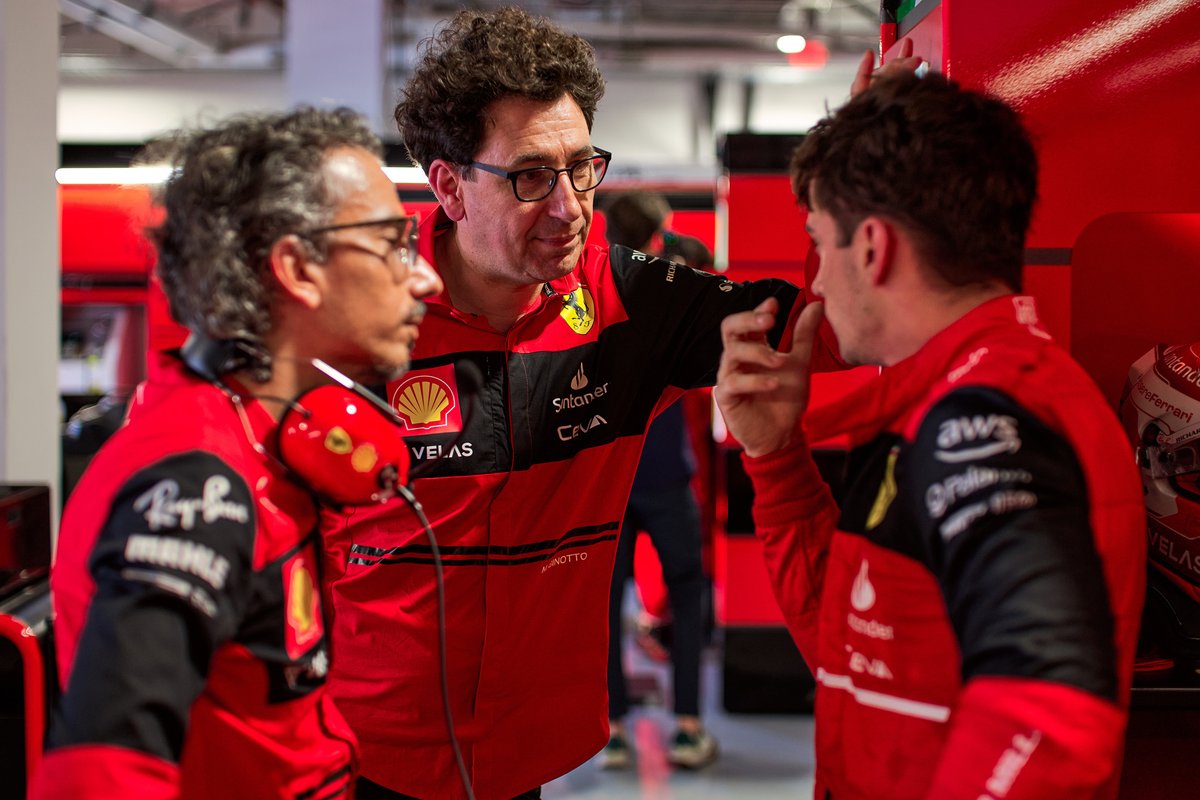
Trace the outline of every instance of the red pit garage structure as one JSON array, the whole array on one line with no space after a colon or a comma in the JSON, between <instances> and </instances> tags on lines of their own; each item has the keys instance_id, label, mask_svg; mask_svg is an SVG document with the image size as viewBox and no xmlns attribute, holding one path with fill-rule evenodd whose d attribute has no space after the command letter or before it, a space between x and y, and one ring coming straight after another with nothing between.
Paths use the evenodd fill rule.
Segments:
<instances>
[{"instance_id":1,"label":"red pit garage structure","mask_svg":"<svg viewBox=\"0 0 1200 800\"><path fill-rule=\"evenodd\" d=\"M933 67L964 84L1000 95L1020 110L1034 133L1041 162L1041 198L1026 252L1025 290L1037 297L1048 329L1084 364L1115 404L1129 364L1157 342L1180 343L1200 339L1189 283L1200 271L1200 102L1200 2L1196 0L1024 0L1001 4L964 0L884 0L880 40L886 56L905 35ZM140 234L151 214L145 187L63 186L62 193L63 410L129 391L146 370L145 351L178 345L183 339L148 280L153 255ZM723 442L716 451L714 578L717 623L724 629L724 703L731 712L806 711L811 680L781 624L749 518L750 499L733 442ZM0 520L23 521L0 529L0 547L14 562L0 564L0 643L5 705L0 708L6 775L23 776L39 759L46 704L55 687L48 647L44 575L49 524L36 510L49 501L20 486L0 498ZM716 190L716 220L702 201L675 215L675 228L717 245L718 261L737 280L775 274L803 284L809 243L785 174L794 136L730 135L722 145L724 171ZM1125 786L1155 789L1155 796L1189 797L1196 789L1182 774L1200 743L1200 689L1181 684L1135 687ZM854 382L871 378L860 370L820 379L819 401L832 402ZM401 187L409 209L428 214L433 198L415 187ZM68 453L64 459L64 489L72 486L88 455ZM591 241L603 241L603 218L598 214Z\"/></svg>"},{"instance_id":2,"label":"red pit garage structure","mask_svg":"<svg viewBox=\"0 0 1200 800\"><path fill-rule=\"evenodd\" d=\"M51 614L48 584L50 557L50 492L46 486L2 485L0 489L0 771L7 786L23 789L27 776L32 774L40 761L47 712L57 693L57 683L51 639Z\"/></svg>"}]
</instances>

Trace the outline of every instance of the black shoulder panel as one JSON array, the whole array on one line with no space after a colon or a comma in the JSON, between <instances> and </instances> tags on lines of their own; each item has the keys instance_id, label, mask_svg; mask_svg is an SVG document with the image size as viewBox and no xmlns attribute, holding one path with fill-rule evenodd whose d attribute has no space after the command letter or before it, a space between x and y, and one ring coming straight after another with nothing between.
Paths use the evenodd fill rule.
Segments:
<instances>
[{"instance_id":1,"label":"black shoulder panel","mask_svg":"<svg viewBox=\"0 0 1200 800\"><path fill-rule=\"evenodd\" d=\"M1067 441L1008 395L991 387L969 387L950 392L927 413L912 444L897 463L897 482L930 565L940 581L962 652L964 678L983 674L1029 677L1069 684L1110 700L1116 698L1114 623L1101 564L1090 523L1088 487L1079 461Z\"/></svg>"}]
</instances>

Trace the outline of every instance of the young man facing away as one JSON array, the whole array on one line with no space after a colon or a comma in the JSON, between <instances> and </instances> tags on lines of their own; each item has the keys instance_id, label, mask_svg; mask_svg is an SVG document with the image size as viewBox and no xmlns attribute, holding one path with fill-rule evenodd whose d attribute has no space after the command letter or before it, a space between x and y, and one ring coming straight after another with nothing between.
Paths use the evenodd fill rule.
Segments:
<instances>
[{"instance_id":1,"label":"young man facing away","mask_svg":"<svg viewBox=\"0 0 1200 800\"><path fill-rule=\"evenodd\" d=\"M1116 795L1145 571L1145 524L1138 476L1116 417L1089 377L1040 327L1032 298L1019 295L1024 241L1036 193L1036 157L1016 114L1005 105L934 75L884 77L810 132L793 159L793 181L821 262L812 290L824 301L804 309L787 354L772 349L763 334L777 323L774 300L728 319L716 398L744 453L756 494L755 521L784 617L817 679L816 796L848 800L872 798L1110 798ZM807 410L809 353L822 312L830 322L847 361L884 367L877 380L833 406ZM850 450L837 501L818 475L807 442L846 436Z\"/></svg>"}]
</instances>

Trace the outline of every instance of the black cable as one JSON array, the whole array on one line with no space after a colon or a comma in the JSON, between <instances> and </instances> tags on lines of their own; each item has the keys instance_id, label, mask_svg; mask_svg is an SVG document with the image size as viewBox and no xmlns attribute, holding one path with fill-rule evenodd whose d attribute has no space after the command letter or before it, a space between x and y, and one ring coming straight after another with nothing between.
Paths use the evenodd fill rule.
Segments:
<instances>
[{"instance_id":1,"label":"black cable","mask_svg":"<svg viewBox=\"0 0 1200 800\"><path fill-rule=\"evenodd\" d=\"M475 800L472 783L467 771L461 748L456 735L449 695L448 674L446 605L443 569L439 548L434 533L421 504L412 491L401 483L396 490L408 503L423 527L431 548L436 579L437 599L439 668L443 709L447 731L462 784L469 800Z\"/></svg>"},{"instance_id":2,"label":"black cable","mask_svg":"<svg viewBox=\"0 0 1200 800\"><path fill-rule=\"evenodd\" d=\"M408 485L397 480L394 489L409 505L423 527L431 548L436 580L437 600L439 672L443 710L447 732L463 787L469 800L475 800L472 784L456 733L449 693L446 605L443 567L440 552L433 529L419 501ZM333 380L372 403L379 411L392 420L399 422L396 413L387 402L370 390L318 359L313 359L311 364ZM457 366L460 397L472 398L483 386L483 374L473 362L463 360ZM442 457L438 457L411 470L408 476L409 481L419 477ZM473 418L476 404L471 402L455 443L461 439Z\"/></svg>"},{"instance_id":3,"label":"black cable","mask_svg":"<svg viewBox=\"0 0 1200 800\"><path fill-rule=\"evenodd\" d=\"M394 489L408 504L421 524L430 545L435 572L437 601L439 675L445 725L461 781L468 800L475 800L472 784L455 730L449 692L446 604L443 567L440 552L433 529L420 502L410 488L398 480ZM272 455L255 437L244 409L241 396L225 384L211 368L202 373L230 398L240 419L247 436L256 451L280 464L291 474L296 474L286 463ZM312 359L311 364L333 380L371 403L388 418L396 420L395 412L387 403L365 387L318 359ZM471 398L482 387L483 377L478 367L469 361L463 361L460 367L460 392ZM196 344L189 340L193 347L193 361L203 369L213 357L211 353L196 353ZM471 403L456 442L466 430L474 414L475 404ZM298 407L295 402L276 397L251 395L256 399L282 402L291 407ZM440 458L419 466L428 468ZM420 476L409 473L409 479ZM201 371L190 363L194 370Z\"/></svg>"}]
</instances>

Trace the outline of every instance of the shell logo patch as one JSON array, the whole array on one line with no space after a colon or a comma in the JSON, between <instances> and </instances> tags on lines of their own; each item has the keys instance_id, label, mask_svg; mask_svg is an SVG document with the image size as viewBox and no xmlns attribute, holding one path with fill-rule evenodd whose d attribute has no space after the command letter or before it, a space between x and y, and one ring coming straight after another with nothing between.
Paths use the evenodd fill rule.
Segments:
<instances>
[{"instance_id":1,"label":"shell logo patch","mask_svg":"<svg viewBox=\"0 0 1200 800\"><path fill-rule=\"evenodd\" d=\"M582 286L577 288L570 293L562 296L563 308L560 315L577 335L585 335L590 331L595 321L595 309L593 297L589 291Z\"/></svg>"},{"instance_id":2,"label":"shell logo patch","mask_svg":"<svg viewBox=\"0 0 1200 800\"><path fill-rule=\"evenodd\" d=\"M282 569L284 585L286 617L285 648L289 658L298 659L324 634L319 593L316 587L314 564L310 547L290 559Z\"/></svg>"},{"instance_id":3,"label":"shell logo patch","mask_svg":"<svg viewBox=\"0 0 1200 800\"><path fill-rule=\"evenodd\" d=\"M452 404L451 393L448 386L436 378L426 378L413 381L396 394L396 408L414 428L435 425L444 419L445 413Z\"/></svg>"},{"instance_id":4,"label":"shell logo patch","mask_svg":"<svg viewBox=\"0 0 1200 800\"><path fill-rule=\"evenodd\" d=\"M408 434L426 434L455 432L461 430L462 420L453 363L444 366L410 373L398 382L389 385L390 404L400 418L403 430Z\"/></svg>"}]
</instances>

